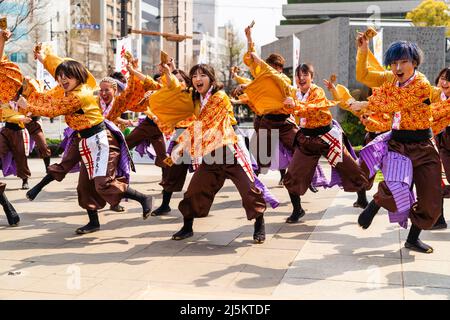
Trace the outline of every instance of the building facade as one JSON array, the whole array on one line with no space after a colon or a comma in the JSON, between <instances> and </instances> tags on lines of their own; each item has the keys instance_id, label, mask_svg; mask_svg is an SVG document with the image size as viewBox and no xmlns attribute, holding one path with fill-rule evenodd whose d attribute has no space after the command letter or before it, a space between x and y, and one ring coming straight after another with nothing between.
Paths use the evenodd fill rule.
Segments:
<instances>
[{"instance_id":1,"label":"building facade","mask_svg":"<svg viewBox=\"0 0 450 320\"><path fill-rule=\"evenodd\" d=\"M384 19L404 19L407 13L419 5L423 1L419 0L394 0L390 1L368 0L364 1L350 0L288 0L288 4L282 6L282 13L286 20L280 21L281 25L276 27L276 36L280 39L308 29L316 25L338 17L343 17L369 19L375 19L378 17Z\"/></svg>"},{"instance_id":2,"label":"building facade","mask_svg":"<svg viewBox=\"0 0 450 320\"><path fill-rule=\"evenodd\" d=\"M163 0L163 13L162 18L163 32L166 33L178 34L192 36L193 34L193 0ZM168 40L164 38L162 46L162 50L166 51L170 56L175 58L178 63L177 67L187 71L193 66L193 39L188 39L178 42Z\"/></svg>"}]
</instances>

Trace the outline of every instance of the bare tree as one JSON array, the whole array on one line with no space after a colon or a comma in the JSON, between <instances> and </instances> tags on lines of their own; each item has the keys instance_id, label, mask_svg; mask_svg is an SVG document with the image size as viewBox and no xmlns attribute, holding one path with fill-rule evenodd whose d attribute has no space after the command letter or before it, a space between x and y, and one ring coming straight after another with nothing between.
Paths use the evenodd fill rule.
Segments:
<instances>
[{"instance_id":1,"label":"bare tree","mask_svg":"<svg viewBox=\"0 0 450 320\"><path fill-rule=\"evenodd\" d=\"M226 27L227 52L224 58L223 64L224 68L221 71L223 82L225 86L225 91L230 92L233 85L233 81L231 71L232 66L240 66L242 63L242 55L245 44L241 40L238 34L237 30L234 29L233 25L229 22Z\"/></svg>"},{"instance_id":2,"label":"bare tree","mask_svg":"<svg viewBox=\"0 0 450 320\"><path fill-rule=\"evenodd\" d=\"M49 21L49 19L44 18L44 15L36 14L40 11L44 9L48 6L49 2L48 0L42 0L20 1L22 0L10 1L0 0L0 15L4 15L8 13L8 8L14 5L14 15L11 15L14 17L12 25L9 25L8 28L13 34L13 38L8 42L11 43L15 42L28 35L32 32L37 30L39 26L43 25ZM15 32L20 27L24 27L20 29L25 30L19 33Z\"/></svg>"}]
</instances>

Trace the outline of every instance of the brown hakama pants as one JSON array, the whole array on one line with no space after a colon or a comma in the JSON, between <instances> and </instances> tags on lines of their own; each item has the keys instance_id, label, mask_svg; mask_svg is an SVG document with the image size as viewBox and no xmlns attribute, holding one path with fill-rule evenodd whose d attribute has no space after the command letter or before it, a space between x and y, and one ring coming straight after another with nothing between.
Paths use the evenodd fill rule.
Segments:
<instances>
[{"instance_id":1,"label":"brown hakama pants","mask_svg":"<svg viewBox=\"0 0 450 320\"><path fill-rule=\"evenodd\" d=\"M296 124L289 120L289 115L277 114L269 114L262 117L255 118L254 124L257 138L256 141L251 143L251 150L257 150L257 156L255 157L260 168L270 168L272 151L278 145L277 143L272 147L272 130L278 130L279 134L279 142L281 142L286 149L293 153L294 149L295 137L298 131L298 128ZM257 143L256 149L254 143Z\"/></svg>"},{"instance_id":2,"label":"brown hakama pants","mask_svg":"<svg viewBox=\"0 0 450 320\"><path fill-rule=\"evenodd\" d=\"M329 150L329 145L323 141L319 136L306 136L301 131L297 134L296 141L296 148L284 179L284 185L289 192L300 196L304 195L308 189L312 181L316 167L321 156L326 156ZM358 164L351 156L343 144L343 161L337 164L335 168L338 172L341 178L343 187L346 192L356 192L366 188L368 184L368 179Z\"/></svg>"},{"instance_id":3,"label":"brown hakama pants","mask_svg":"<svg viewBox=\"0 0 450 320\"><path fill-rule=\"evenodd\" d=\"M409 217L412 223L423 230L428 230L434 225L441 213L442 205L441 170L441 163L438 153L430 140L419 142L413 142L403 143L391 139L388 144L389 150L399 153L407 157L411 160L413 169L413 182L416 188L417 201L413 206L410 211ZM380 182L378 186L378 191L374 196L375 202L380 206L392 212L396 212L396 205L392 194L385 182Z\"/></svg>"},{"instance_id":4,"label":"brown hakama pants","mask_svg":"<svg viewBox=\"0 0 450 320\"><path fill-rule=\"evenodd\" d=\"M7 123L0 133L0 158L7 154L10 150L12 152L14 161L16 165L17 171L17 177L24 179L28 179L31 175L30 169L29 169L27 161L27 157L25 151L23 138L22 131L16 124L9 124L13 127L17 126L18 130L13 129L9 128Z\"/></svg>"},{"instance_id":5,"label":"brown hakama pants","mask_svg":"<svg viewBox=\"0 0 450 320\"><path fill-rule=\"evenodd\" d=\"M31 137L35 142L37 147L39 156L42 158L50 157L51 156L51 152L47 144L46 139L41 126L39 122L37 120L33 120L25 126L29 133Z\"/></svg>"},{"instance_id":6,"label":"brown hakama pants","mask_svg":"<svg viewBox=\"0 0 450 320\"><path fill-rule=\"evenodd\" d=\"M79 149L80 138L76 135L71 142L68 148L67 152L65 156L60 163L53 164L48 167L48 172L54 179L58 181L62 181L65 177L75 165L82 161L80 154Z\"/></svg>"},{"instance_id":7,"label":"brown hakama pants","mask_svg":"<svg viewBox=\"0 0 450 320\"><path fill-rule=\"evenodd\" d=\"M126 142L130 150L137 146L141 142L144 140L148 140L152 144L156 154L155 164L160 167L164 168L168 166L163 162L167 156L166 151L166 146L164 138L162 133L157 126L152 120L147 117L142 123L133 130L130 134L126 136Z\"/></svg>"},{"instance_id":8,"label":"brown hakama pants","mask_svg":"<svg viewBox=\"0 0 450 320\"><path fill-rule=\"evenodd\" d=\"M220 164L216 163L210 164L202 163L194 174L186 191L182 200L179 205L179 209L185 219L204 217L208 215L216 194L222 187L226 179L231 179L238 190L242 199L242 206L244 207L248 221L263 215L266 209L266 204L262 193L248 177L241 166L235 162L232 164Z\"/></svg>"}]
</instances>

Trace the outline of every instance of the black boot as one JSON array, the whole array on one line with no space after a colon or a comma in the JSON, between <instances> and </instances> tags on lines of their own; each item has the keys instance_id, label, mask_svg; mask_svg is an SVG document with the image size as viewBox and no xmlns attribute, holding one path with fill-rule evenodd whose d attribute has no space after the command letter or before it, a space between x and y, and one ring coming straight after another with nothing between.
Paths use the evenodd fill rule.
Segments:
<instances>
[{"instance_id":1,"label":"black boot","mask_svg":"<svg viewBox=\"0 0 450 320\"><path fill-rule=\"evenodd\" d=\"M110 210L116 212L124 212L125 210L125 208L119 204L118 204L114 206L110 206Z\"/></svg>"},{"instance_id":2,"label":"black boot","mask_svg":"<svg viewBox=\"0 0 450 320\"><path fill-rule=\"evenodd\" d=\"M26 179L22 179L22 185L21 189L24 190L28 190L29 188L28 182L28 178L24 178Z\"/></svg>"},{"instance_id":3,"label":"black boot","mask_svg":"<svg viewBox=\"0 0 450 320\"><path fill-rule=\"evenodd\" d=\"M155 210L150 214L153 216L159 216L167 213L171 211L169 204L173 193L168 191L163 190L162 194L163 194L162 200L163 199L161 206Z\"/></svg>"},{"instance_id":4,"label":"black boot","mask_svg":"<svg viewBox=\"0 0 450 320\"><path fill-rule=\"evenodd\" d=\"M51 182L55 180L50 174L47 174L39 183L26 193L26 196L28 200L33 201L36 197L42 190L43 188Z\"/></svg>"},{"instance_id":5,"label":"black boot","mask_svg":"<svg viewBox=\"0 0 450 320\"><path fill-rule=\"evenodd\" d=\"M286 223L295 223L299 221L299 219L305 215L305 212L301 206L301 201L300 196L290 193L289 194L293 207L293 211L291 215L287 218Z\"/></svg>"},{"instance_id":6,"label":"black boot","mask_svg":"<svg viewBox=\"0 0 450 320\"><path fill-rule=\"evenodd\" d=\"M405 248L415 251L423 253L432 253L434 249L430 246L424 243L419 239L419 235L421 231L422 230L413 224L412 224L407 240L405 243Z\"/></svg>"},{"instance_id":7,"label":"black boot","mask_svg":"<svg viewBox=\"0 0 450 320\"><path fill-rule=\"evenodd\" d=\"M363 229L367 229L371 224L373 220L373 219L380 209L380 206L376 204L374 200L372 200L358 217L358 223Z\"/></svg>"},{"instance_id":8,"label":"black boot","mask_svg":"<svg viewBox=\"0 0 450 320\"><path fill-rule=\"evenodd\" d=\"M43 158L43 159L45 167L45 170L48 175L48 168L50 164L50 157L47 157Z\"/></svg>"},{"instance_id":9,"label":"black boot","mask_svg":"<svg viewBox=\"0 0 450 320\"><path fill-rule=\"evenodd\" d=\"M0 204L1 204L3 208L8 221L9 226L16 226L20 223L20 219L15 209L9 201L6 196L5 192L0 193Z\"/></svg>"},{"instance_id":10,"label":"black boot","mask_svg":"<svg viewBox=\"0 0 450 320\"><path fill-rule=\"evenodd\" d=\"M152 196L148 196L141 193L135 190L130 187L129 186L127 190L125 193L124 197L137 201L142 205L143 211L143 219L146 220L149 216L151 211L152 205Z\"/></svg>"},{"instance_id":11,"label":"black boot","mask_svg":"<svg viewBox=\"0 0 450 320\"><path fill-rule=\"evenodd\" d=\"M176 233L172 236L172 240L182 240L193 236L193 227L192 229L194 219L192 218L190 219L184 219L184 224L182 228Z\"/></svg>"},{"instance_id":12,"label":"black boot","mask_svg":"<svg viewBox=\"0 0 450 320\"><path fill-rule=\"evenodd\" d=\"M444 213L444 209L443 205L444 203L444 199L442 199L442 212L437 221L431 229L432 230L447 229L447 224L445 220Z\"/></svg>"},{"instance_id":13,"label":"black boot","mask_svg":"<svg viewBox=\"0 0 450 320\"><path fill-rule=\"evenodd\" d=\"M353 207L358 207L364 209L368 206L368 200L367 202L366 191L364 190L362 190L357 192L357 200L353 205Z\"/></svg>"},{"instance_id":14,"label":"black boot","mask_svg":"<svg viewBox=\"0 0 450 320\"><path fill-rule=\"evenodd\" d=\"M98 214L97 210L87 210L89 218L89 223L86 225L77 229L76 232L78 234L86 234L94 232L99 230L100 226L98 218Z\"/></svg>"},{"instance_id":15,"label":"black boot","mask_svg":"<svg viewBox=\"0 0 450 320\"><path fill-rule=\"evenodd\" d=\"M253 237L254 241L256 244L260 244L264 242L266 238L265 229L264 217L261 215L260 217L256 218L256 220L254 224L254 232Z\"/></svg>"}]
</instances>

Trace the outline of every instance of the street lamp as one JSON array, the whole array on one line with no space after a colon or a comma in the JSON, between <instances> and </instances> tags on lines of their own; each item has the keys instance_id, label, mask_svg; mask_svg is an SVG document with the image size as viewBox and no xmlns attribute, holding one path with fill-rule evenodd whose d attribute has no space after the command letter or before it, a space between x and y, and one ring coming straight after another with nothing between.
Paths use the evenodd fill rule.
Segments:
<instances>
[{"instance_id":1,"label":"street lamp","mask_svg":"<svg viewBox=\"0 0 450 320\"><path fill-rule=\"evenodd\" d=\"M156 15L156 19L172 19L172 21L175 25L176 23L176 33L178 36L179 32L179 17L180 19L178 5L178 0L176 2L176 9L177 7L176 15L174 16L168 16L162 17L158 15L157 17ZM179 66L179 41L178 41L175 39L172 40L168 39L166 40L171 41L175 41L176 43L176 63L177 69Z\"/></svg>"}]
</instances>

